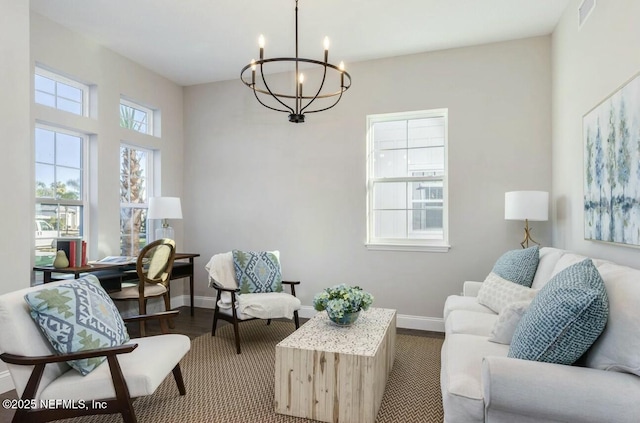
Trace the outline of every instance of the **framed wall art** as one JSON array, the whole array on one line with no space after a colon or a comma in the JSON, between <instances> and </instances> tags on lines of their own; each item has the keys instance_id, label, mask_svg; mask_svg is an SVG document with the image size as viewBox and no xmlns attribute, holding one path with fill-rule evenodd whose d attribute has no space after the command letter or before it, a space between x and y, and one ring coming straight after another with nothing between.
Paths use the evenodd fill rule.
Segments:
<instances>
[{"instance_id":1,"label":"framed wall art","mask_svg":"<svg viewBox=\"0 0 640 423\"><path fill-rule=\"evenodd\" d=\"M584 229L585 239L636 246L640 246L640 73L583 116L584 159Z\"/></svg>"}]
</instances>

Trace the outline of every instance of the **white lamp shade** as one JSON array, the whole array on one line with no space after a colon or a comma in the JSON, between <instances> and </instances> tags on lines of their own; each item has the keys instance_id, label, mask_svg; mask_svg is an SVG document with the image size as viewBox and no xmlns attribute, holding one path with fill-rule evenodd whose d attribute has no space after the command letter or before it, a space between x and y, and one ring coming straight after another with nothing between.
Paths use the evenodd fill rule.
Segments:
<instances>
[{"instance_id":1,"label":"white lamp shade","mask_svg":"<svg viewBox=\"0 0 640 423\"><path fill-rule=\"evenodd\" d=\"M505 220L512 220L548 221L548 215L549 193L544 191L513 191L505 193Z\"/></svg>"},{"instance_id":2,"label":"white lamp shade","mask_svg":"<svg viewBox=\"0 0 640 423\"><path fill-rule=\"evenodd\" d=\"M176 197L151 197L149 200L149 205L147 217L149 219L182 219L182 214L180 198Z\"/></svg>"}]
</instances>

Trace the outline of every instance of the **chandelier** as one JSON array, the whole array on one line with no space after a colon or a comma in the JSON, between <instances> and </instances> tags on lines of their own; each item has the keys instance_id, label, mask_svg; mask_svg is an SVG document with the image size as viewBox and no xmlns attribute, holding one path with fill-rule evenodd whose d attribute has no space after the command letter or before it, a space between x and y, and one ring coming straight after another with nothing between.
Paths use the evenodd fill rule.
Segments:
<instances>
[{"instance_id":1,"label":"chandelier","mask_svg":"<svg viewBox=\"0 0 640 423\"><path fill-rule=\"evenodd\" d=\"M325 36L324 43L324 61L304 58L300 58L298 54L298 0L296 0L295 13L295 57L284 57L265 59L264 54L265 38L260 34L259 41L259 60L253 60L241 70L240 78L243 83L252 90L258 102L268 108L280 112L289 113L289 121L295 123L304 123L306 114L324 111L332 108L339 102L343 94L351 85L351 76L345 71L343 61L337 66L328 62L329 39ZM294 79L295 93L293 90L282 92L271 88L265 76L265 64L285 63L290 66L294 64ZM311 89L307 88L312 94L303 93L303 86L308 86L305 82L305 78L299 69L301 62L305 68L310 64L315 68L321 67L322 77L318 86L314 85ZM259 77L257 83L256 76L256 71L259 67ZM334 89L329 88L333 79Z\"/></svg>"}]
</instances>

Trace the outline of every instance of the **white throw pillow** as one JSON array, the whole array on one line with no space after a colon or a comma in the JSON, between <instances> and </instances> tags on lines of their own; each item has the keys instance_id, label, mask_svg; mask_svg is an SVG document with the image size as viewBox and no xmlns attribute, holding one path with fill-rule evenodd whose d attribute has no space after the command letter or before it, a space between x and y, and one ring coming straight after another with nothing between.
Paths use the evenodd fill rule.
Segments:
<instances>
[{"instance_id":1,"label":"white throw pillow","mask_svg":"<svg viewBox=\"0 0 640 423\"><path fill-rule=\"evenodd\" d=\"M514 302L506 306L499 314L498 318L494 324L489 340L489 341L502 344L509 345L517 326L532 300Z\"/></svg>"},{"instance_id":2,"label":"white throw pillow","mask_svg":"<svg viewBox=\"0 0 640 423\"><path fill-rule=\"evenodd\" d=\"M484 305L499 314L505 306L513 302L520 301L532 300L539 290L532 289L504 279L493 272L491 272L484 281L477 295L477 299L480 304Z\"/></svg>"}]
</instances>

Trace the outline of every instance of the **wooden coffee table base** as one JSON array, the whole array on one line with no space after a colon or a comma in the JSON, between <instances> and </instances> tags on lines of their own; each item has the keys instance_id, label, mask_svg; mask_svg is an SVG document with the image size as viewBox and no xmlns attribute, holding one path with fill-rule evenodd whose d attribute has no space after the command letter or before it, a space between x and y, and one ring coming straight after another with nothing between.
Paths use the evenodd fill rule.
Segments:
<instances>
[{"instance_id":1,"label":"wooden coffee table base","mask_svg":"<svg viewBox=\"0 0 640 423\"><path fill-rule=\"evenodd\" d=\"M387 379L393 365L395 353L396 310L372 308L366 312L362 312L358 320L350 327L344 328L333 325L328 319L325 312L319 313L291 335L276 346L275 397L275 412L284 414L327 422L349 423L354 422L374 422L383 397Z\"/></svg>"}]
</instances>

